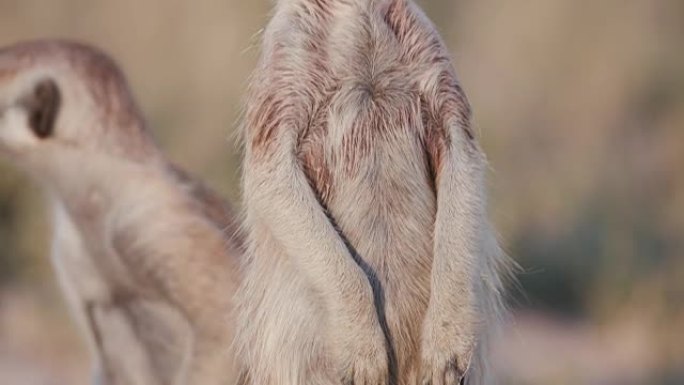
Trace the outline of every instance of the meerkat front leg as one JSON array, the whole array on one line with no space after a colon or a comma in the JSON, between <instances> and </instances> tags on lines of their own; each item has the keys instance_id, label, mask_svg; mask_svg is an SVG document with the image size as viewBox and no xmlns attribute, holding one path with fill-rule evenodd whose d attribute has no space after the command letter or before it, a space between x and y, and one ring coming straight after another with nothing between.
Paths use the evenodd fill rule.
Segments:
<instances>
[{"instance_id":1,"label":"meerkat front leg","mask_svg":"<svg viewBox=\"0 0 684 385\"><path fill-rule=\"evenodd\" d=\"M379 322L372 289L368 278L354 260L346 245L327 216L296 157L295 129L283 129L269 142L260 147L253 144L247 148L245 171L245 197L248 209L258 222L266 226L287 254L324 301L324 307L327 311L329 338L336 366L342 370L342 382L360 385L378 385L387 383L389 375L386 341Z\"/></svg>"},{"instance_id":2,"label":"meerkat front leg","mask_svg":"<svg viewBox=\"0 0 684 385\"><path fill-rule=\"evenodd\" d=\"M424 385L455 385L464 379L475 347L479 320L474 281L479 274L479 260L483 251L483 234L485 223L485 193L484 182L485 160L470 132L469 123L470 113L466 98L448 70L440 74L437 79L438 85L433 96L427 95L425 112L428 120L427 146L435 176L437 203L434 238L434 259L432 269L430 302L424 324L422 340L422 377Z\"/></svg>"},{"instance_id":3,"label":"meerkat front leg","mask_svg":"<svg viewBox=\"0 0 684 385\"><path fill-rule=\"evenodd\" d=\"M228 356L231 348L231 342L223 339L213 339L210 333L204 333L201 331L196 331L194 335L193 347L187 359L182 373L174 385L189 385L196 384L219 385L230 385L230 379L235 377L233 374L236 369L234 364Z\"/></svg>"},{"instance_id":4,"label":"meerkat front leg","mask_svg":"<svg viewBox=\"0 0 684 385\"><path fill-rule=\"evenodd\" d=\"M77 229L61 204L53 200L53 223L54 233L50 256L51 262L72 317L83 334L87 343L92 361L91 366L90 383L94 385L110 385L113 381L108 379L106 361L104 356L102 336L96 324L92 306L93 298L106 298L108 292L104 280L97 274L92 257L88 254L83 245Z\"/></svg>"},{"instance_id":5,"label":"meerkat front leg","mask_svg":"<svg viewBox=\"0 0 684 385\"><path fill-rule=\"evenodd\" d=\"M150 212L143 210L138 215L151 215L151 210L156 212L155 221L147 223L145 230L149 238L141 238L139 229L124 225L116 229L111 243L126 265L136 266L135 273L155 286L163 294L163 298L179 311L189 324L191 332L191 345L173 385L224 385L234 377L235 371L231 350L233 340L232 319L228 315L232 306L232 294L235 290L235 280L225 258L225 241L221 232L202 219L177 215L171 210L162 213L151 206ZM148 261L145 266L134 265L138 261ZM156 234L166 235L161 237Z\"/></svg>"},{"instance_id":6,"label":"meerkat front leg","mask_svg":"<svg viewBox=\"0 0 684 385\"><path fill-rule=\"evenodd\" d=\"M483 254L484 235L486 231L484 174L486 161L470 129L470 107L455 75L448 52L438 33L417 5L409 0L389 0L385 19L401 46L400 55L408 67L416 71L415 83L420 95L424 127L424 141L430 168L433 173L437 207L434 226L430 300L424 321L421 348L421 375L423 385L454 385L463 381L477 342L480 319L475 281L479 277Z\"/></svg>"}]
</instances>

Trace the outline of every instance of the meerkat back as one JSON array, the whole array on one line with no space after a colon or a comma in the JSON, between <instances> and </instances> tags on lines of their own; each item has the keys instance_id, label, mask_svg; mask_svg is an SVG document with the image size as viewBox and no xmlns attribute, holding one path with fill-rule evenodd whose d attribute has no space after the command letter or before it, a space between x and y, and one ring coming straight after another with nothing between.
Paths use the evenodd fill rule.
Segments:
<instances>
[{"instance_id":1,"label":"meerkat back","mask_svg":"<svg viewBox=\"0 0 684 385\"><path fill-rule=\"evenodd\" d=\"M235 377L235 360L231 351L234 312L232 298L238 283L237 269L242 248L234 215L226 202L196 179L169 163L154 142L132 97L123 74L112 60L95 48L67 41L33 41L19 44L0 50L0 154L29 174L43 187L53 213L53 263L74 317L86 336L93 356L94 382L98 384L138 385L232 384Z\"/></svg>"}]
</instances>

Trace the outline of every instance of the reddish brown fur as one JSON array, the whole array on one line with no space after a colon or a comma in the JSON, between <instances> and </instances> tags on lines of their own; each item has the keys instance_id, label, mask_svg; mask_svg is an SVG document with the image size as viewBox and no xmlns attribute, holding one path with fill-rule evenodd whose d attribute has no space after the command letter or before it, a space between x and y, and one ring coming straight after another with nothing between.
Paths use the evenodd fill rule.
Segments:
<instances>
[{"instance_id":1,"label":"reddish brown fur","mask_svg":"<svg viewBox=\"0 0 684 385\"><path fill-rule=\"evenodd\" d=\"M315 112L315 107L308 111L293 111L296 107L293 101L302 96L289 92L289 84L283 83L284 79L278 77L277 73L290 72L288 68L276 68L269 69L270 77L268 74L264 79L275 92L271 94L266 94L255 103L248 105L246 119L247 121L256 123L255 127L260 127L260 131L253 134L252 145L254 149L261 152L274 139L275 131L278 127L286 126L286 122L296 122L302 120L300 114L305 114L310 118ZM329 80L327 79L328 67L324 46L327 35L326 25L330 22L330 0L317 0L313 2L316 7L312 9L305 6L309 3L302 2L298 12L303 13L297 20L313 30L308 39L304 44L308 58L313 70L305 71L301 73L302 88L298 91L309 94L314 98L324 93ZM289 48L278 45L271 52L272 56L269 61L273 63L285 62L290 54ZM311 19L320 20L325 23L307 24Z\"/></svg>"},{"instance_id":2,"label":"reddish brown fur","mask_svg":"<svg viewBox=\"0 0 684 385\"><path fill-rule=\"evenodd\" d=\"M311 30L305 43L308 68L300 70L277 66L278 63L284 63L294 54L288 51L291 47L276 45L268 61L277 65L268 69L264 81L272 92L260 94L257 101L248 106L246 119L251 127L258 127L259 131L253 133L252 147L255 151L267 153L266 148L274 140L277 128L287 126L287 122L312 121L311 126L301 137L301 144L304 148L309 147L306 143L313 137L322 137L326 131L326 127L313 122L330 107L330 95L340 90L335 86L340 80L331 72L325 45L328 34L333 4L328 0L318 0L309 2L300 2L295 16L297 20ZM368 156L374 148L372 140L379 136L362 132L367 130L379 134L390 132L395 122L383 122L380 117L388 116L397 117L397 121L409 121L423 114L429 115L421 117L431 122L438 121L437 117L457 114L459 125L470 139L475 140L470 125L470 106L460 86L450 70L450 58L436 35L424 34L424 27L409 10L410 5L403 1L391 1L386 9L383 19L401 43L400 61L413 69L418 61L427 64L437 64L445 68L439 79L440 88L437 98L423 98L417 91L413 91L420 100L418 107L412 105L409 109L415 111L406 117L397 115L405 113L406 108L396 107L392 102L383 103L378 101L391 97L393 85L389 84L378 85L373 78L365 84L359 84L359 92L367 109L359 111L358 118L343 145L344 160L352 173L360 157ZM449 146L450 140L446 122L441 122L426 131L425 145L434 158L430 160L435 170L439 170L441 163L441 153ZM328 192L332 177L325 170L322 154L307 153L308 150L299 152L313 184ZM301 87L294 93L288 79L279 78L280 73L286 75L295 71L301 79ZM384 81L389 78L406 76L403 70L390 69L388 73L375 75ZM324 100L320 104L303 111L300 106L308 104L310 100ZM423 105L427 99L445 101L442 105ZM365 52L373 52L375 48L367 46ZM404 90L399 89L397 94L401 97ZM385 107L393 111L378 111ZM371 44L374 40L369 38L367 42Z\"/></svg>"}]
</instances>

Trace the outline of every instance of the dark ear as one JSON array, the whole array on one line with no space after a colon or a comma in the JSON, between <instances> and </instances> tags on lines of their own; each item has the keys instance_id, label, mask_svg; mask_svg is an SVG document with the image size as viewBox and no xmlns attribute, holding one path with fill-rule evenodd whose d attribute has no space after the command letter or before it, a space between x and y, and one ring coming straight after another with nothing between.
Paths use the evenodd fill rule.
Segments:
<instances>
[{"instance_id":1,"label":"dark ear","mask_svg":"<svg viewBox=\"0 0 684 385\"><path fill-rule=\"evenodd\" d=\"M60 91L55 81L51 79L45 79L38 82L35 86L31 94L27 99L26 107L27 107L29 126L36 136L42 139L50 137L53 134L61 103L61 96Z\"/></svg>"}]
</instances>

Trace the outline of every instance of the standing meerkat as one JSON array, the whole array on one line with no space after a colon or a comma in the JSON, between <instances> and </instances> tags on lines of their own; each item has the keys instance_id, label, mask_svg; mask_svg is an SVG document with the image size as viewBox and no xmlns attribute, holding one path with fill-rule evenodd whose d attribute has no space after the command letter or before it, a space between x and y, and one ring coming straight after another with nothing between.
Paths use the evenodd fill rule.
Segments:
<instances>
[{"instance_id":1,"label":"standing meerkat","mask_svg":"<svg viewBox=\"0 0 684 385\"><path fill-rule=\"evenodd\" d=\"M0 50L0 153L37 180L47 193L54 218L52 260L75 318L87 335L95 362L95 383L110 385L221 385L234 383L234 362L231 348L234 327L232 297L238 285L237 271L241 246L239 239L231 237L238 229L229 207L215 194L168 162L155 144L133 99L123 75L112 60L94 48L70 42L56 41L39 41L19 44Z\"/></svg>"},{"instance_id":2,"label":"standing meerkat","mask_svg":"<svg viewBox=\"0 0 684 385\"><path fill-rule=\"evenodd\" d=\"M244 132L245 154L243 185L248 238L243 283L238 295L239 316L238 329L239 348L246 361L245 381L254 385L349 384L362 385L407 384L436 385L493 384L487 356L487 343L503 311L500 277L504 259L487 218L485 183L486 161L471 130L469 105L456 77L445 44L421 10L411 0L277 0L272 20L264 31L262 54L247 101Z\"/></svg>"}]
</instances>

